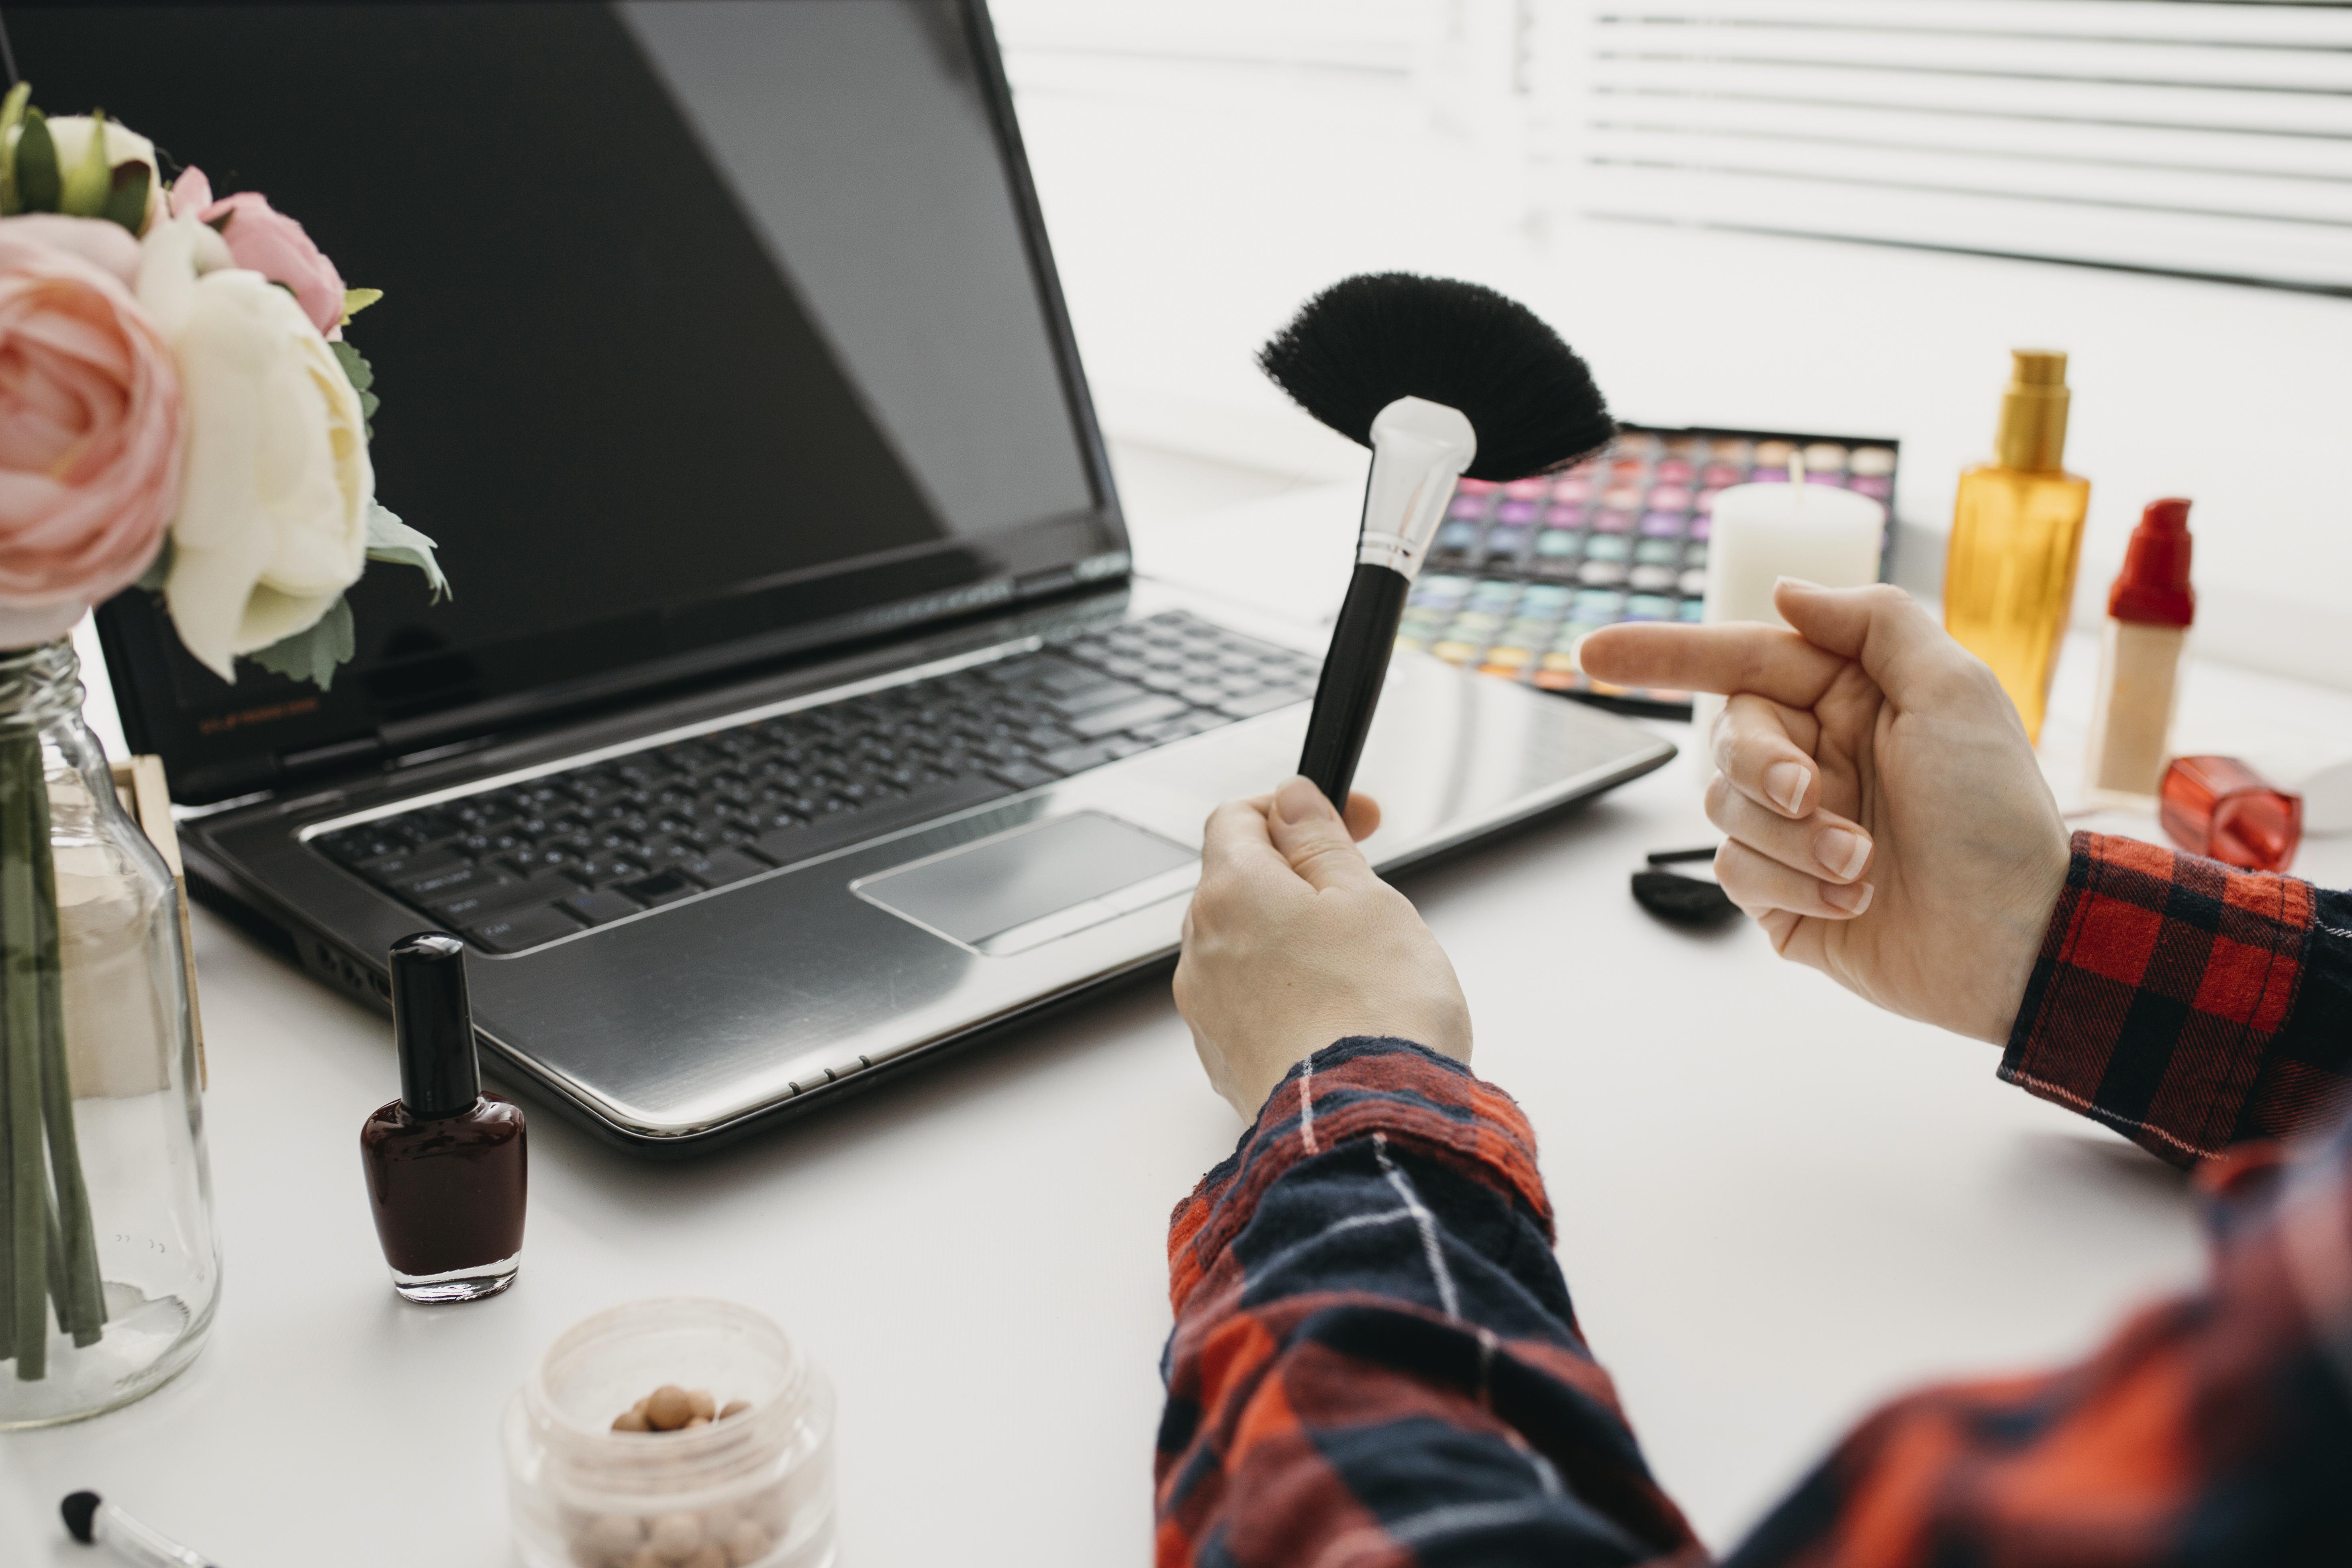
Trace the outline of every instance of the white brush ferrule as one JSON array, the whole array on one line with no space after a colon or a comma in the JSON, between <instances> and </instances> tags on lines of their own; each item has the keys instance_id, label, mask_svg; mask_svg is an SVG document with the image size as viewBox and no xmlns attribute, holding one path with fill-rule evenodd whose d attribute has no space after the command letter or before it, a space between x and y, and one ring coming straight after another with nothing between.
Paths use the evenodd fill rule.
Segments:
<instances>
[{"instance_id":1,"label":"white brush ferrule","mask_svg":"<svg viewBox=\"0 0 2352 1568\"><path fill-rule=\"evenodd\" d=\"M218 1568L212 1560L166 1536L112 1504L101 1501L92 1519L92 1543L106 1548L120 1560L144 1568Z\"/></svg>"},{"instance_id":2,"label":"white brush ferrule","mask_svg":"<svg viewBox=\"0 0 2352 1568\"><path fill-rule=\"evenodd\" d=\"M1360 535L1359 563L1387 567L1410 580L1416 575L1441 525L1456 480L1476 456L1476 435L1469 420L1454 407L1407 395L1382 408L1370 426L1372 458Z\"/></svg>"}]
</instances>

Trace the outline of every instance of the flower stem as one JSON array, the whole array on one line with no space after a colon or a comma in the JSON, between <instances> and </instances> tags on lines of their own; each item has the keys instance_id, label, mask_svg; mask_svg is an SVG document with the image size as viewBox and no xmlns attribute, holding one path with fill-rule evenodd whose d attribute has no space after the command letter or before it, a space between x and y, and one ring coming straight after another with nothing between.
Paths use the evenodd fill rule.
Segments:
<instances>
[{"instance_id":1,"label":"flower stem","mask_svg":"<svg viewBox=\"0 0 2352 1568\"><path fill-rule=\"evenodd\" d=\"M42 1167L44 1143L40 1085L38 941L31 837L34 817L31 791L43 787L40 743L35 735L0 738L0 1065L5 1065L6 1161L9 1172L8 1243L11 1258L12 1351L19 1381L37 1381L46 1376L49 1212L47 1184Z\"/></svg>"},{"instance_id":2,"label":"flower stem","mask_svg":"<svg viewBox=\"0 0 2352 1568\"><path fill-rule=\"evenodd\" d=\"M46 780L37 772L31 795L31 843L37 953L37 1012L42 1053L41 1083L61 1258L50 1282L60 1328L83 1348L101 1338L105 1311L89 1197L79 1150L64 1026L60 925ZM36 741L31 759L37 770L43 759Z\"/></svg>"}]
</instances>

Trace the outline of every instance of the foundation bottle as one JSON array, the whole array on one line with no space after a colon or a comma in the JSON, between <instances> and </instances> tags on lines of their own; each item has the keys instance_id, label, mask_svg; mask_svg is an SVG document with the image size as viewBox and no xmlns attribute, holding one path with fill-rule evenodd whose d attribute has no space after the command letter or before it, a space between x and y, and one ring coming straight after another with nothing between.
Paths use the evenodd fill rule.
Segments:
<instances>
[{"instance_id":1,"label":"foundation bottle","mask_svg":"<svg viewBox=\"0 0 2352 1568\"><path fill-rule=\"evenodd\" d=\"M1960 478L1944 585L1946 627L1958 641L1990 666L2018 709L2031 740L2038 740L2061 638L2067 625L2090 489L2088 480L2064 471L2063 461L2070 404L2063 353L2013 350L2013 374L2002 398L1994 462L1969 468Z\"/></svg>"},{"instance_id":2,"label":"foundation bottle","mask_svg":"<svg viewBox=\"0 0 2352 1568\"><path fill-rule=\"evenodd\" d=\"M2167 498L2148 504L2128 543L2124 567L2110 590L2085 774L2086 785L2102 801L2142 805L2158 794L2169 752L2169 735L2178 700L2180 670L2195 606L2190 577L2192 542L2187 525L2189 501Z\"/></svg>"},{"instance_id":3,"label":"foundation bottle","mask_svg":"<svg viewBox=\"0 0 2352 1568\"><path fill-rule=\"evenodd\" d=\"M464 966L465 945L453 936L432 931L404 938L390 949L389 968L401 1080L401 1097L376 1110L362 1126L362 1151L376 1227L397 1293L408 1300L429 1304L465 1301L497 1293L511 1284L518 1271L525 1220L526 1143L524 1113L510 1101L482 1090Z\"/></svg>"}]
</instances>

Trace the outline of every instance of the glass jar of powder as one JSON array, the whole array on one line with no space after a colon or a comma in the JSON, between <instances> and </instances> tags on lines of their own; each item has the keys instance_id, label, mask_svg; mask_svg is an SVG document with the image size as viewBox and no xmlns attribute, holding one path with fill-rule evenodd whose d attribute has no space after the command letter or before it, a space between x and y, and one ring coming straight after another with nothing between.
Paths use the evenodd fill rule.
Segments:
<instances>
[{"instance_id":1,"label":"glass jar of powder","mask_svg":"<svg viewBox=\"0 0 2352 1568\"><path fill-rule=\"evenodd\" d=\"M503 1432L516 1543L527 1568L829 1568L835 1560L834 1396L825 1376L775 1323L750 1308L708 1298L666 1298L631 1303L593 1316L560 1336L509 1407ZM615 1425L663 1387L690 1390L729 1413L675 1430L615 1430Z\"/></svg>"}]
</instances>

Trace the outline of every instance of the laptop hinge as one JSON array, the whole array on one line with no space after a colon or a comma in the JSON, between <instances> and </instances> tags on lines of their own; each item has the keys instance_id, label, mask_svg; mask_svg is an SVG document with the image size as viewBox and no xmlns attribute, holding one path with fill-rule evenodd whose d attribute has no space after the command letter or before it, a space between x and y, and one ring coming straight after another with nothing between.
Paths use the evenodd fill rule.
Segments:
<instances>
[{"instance_id":1,"label":"laptop hinge","mask_svg":"<svg viewBox=\"0 0 2352 1568\"><path fill-rule=\"evenodd\" d=\"M292 779L324 772L348 770L381 758L387 751L381 735L372 735L302 751L281 753L278 762L281 778Z\"/></svg>"}]
</instances>

